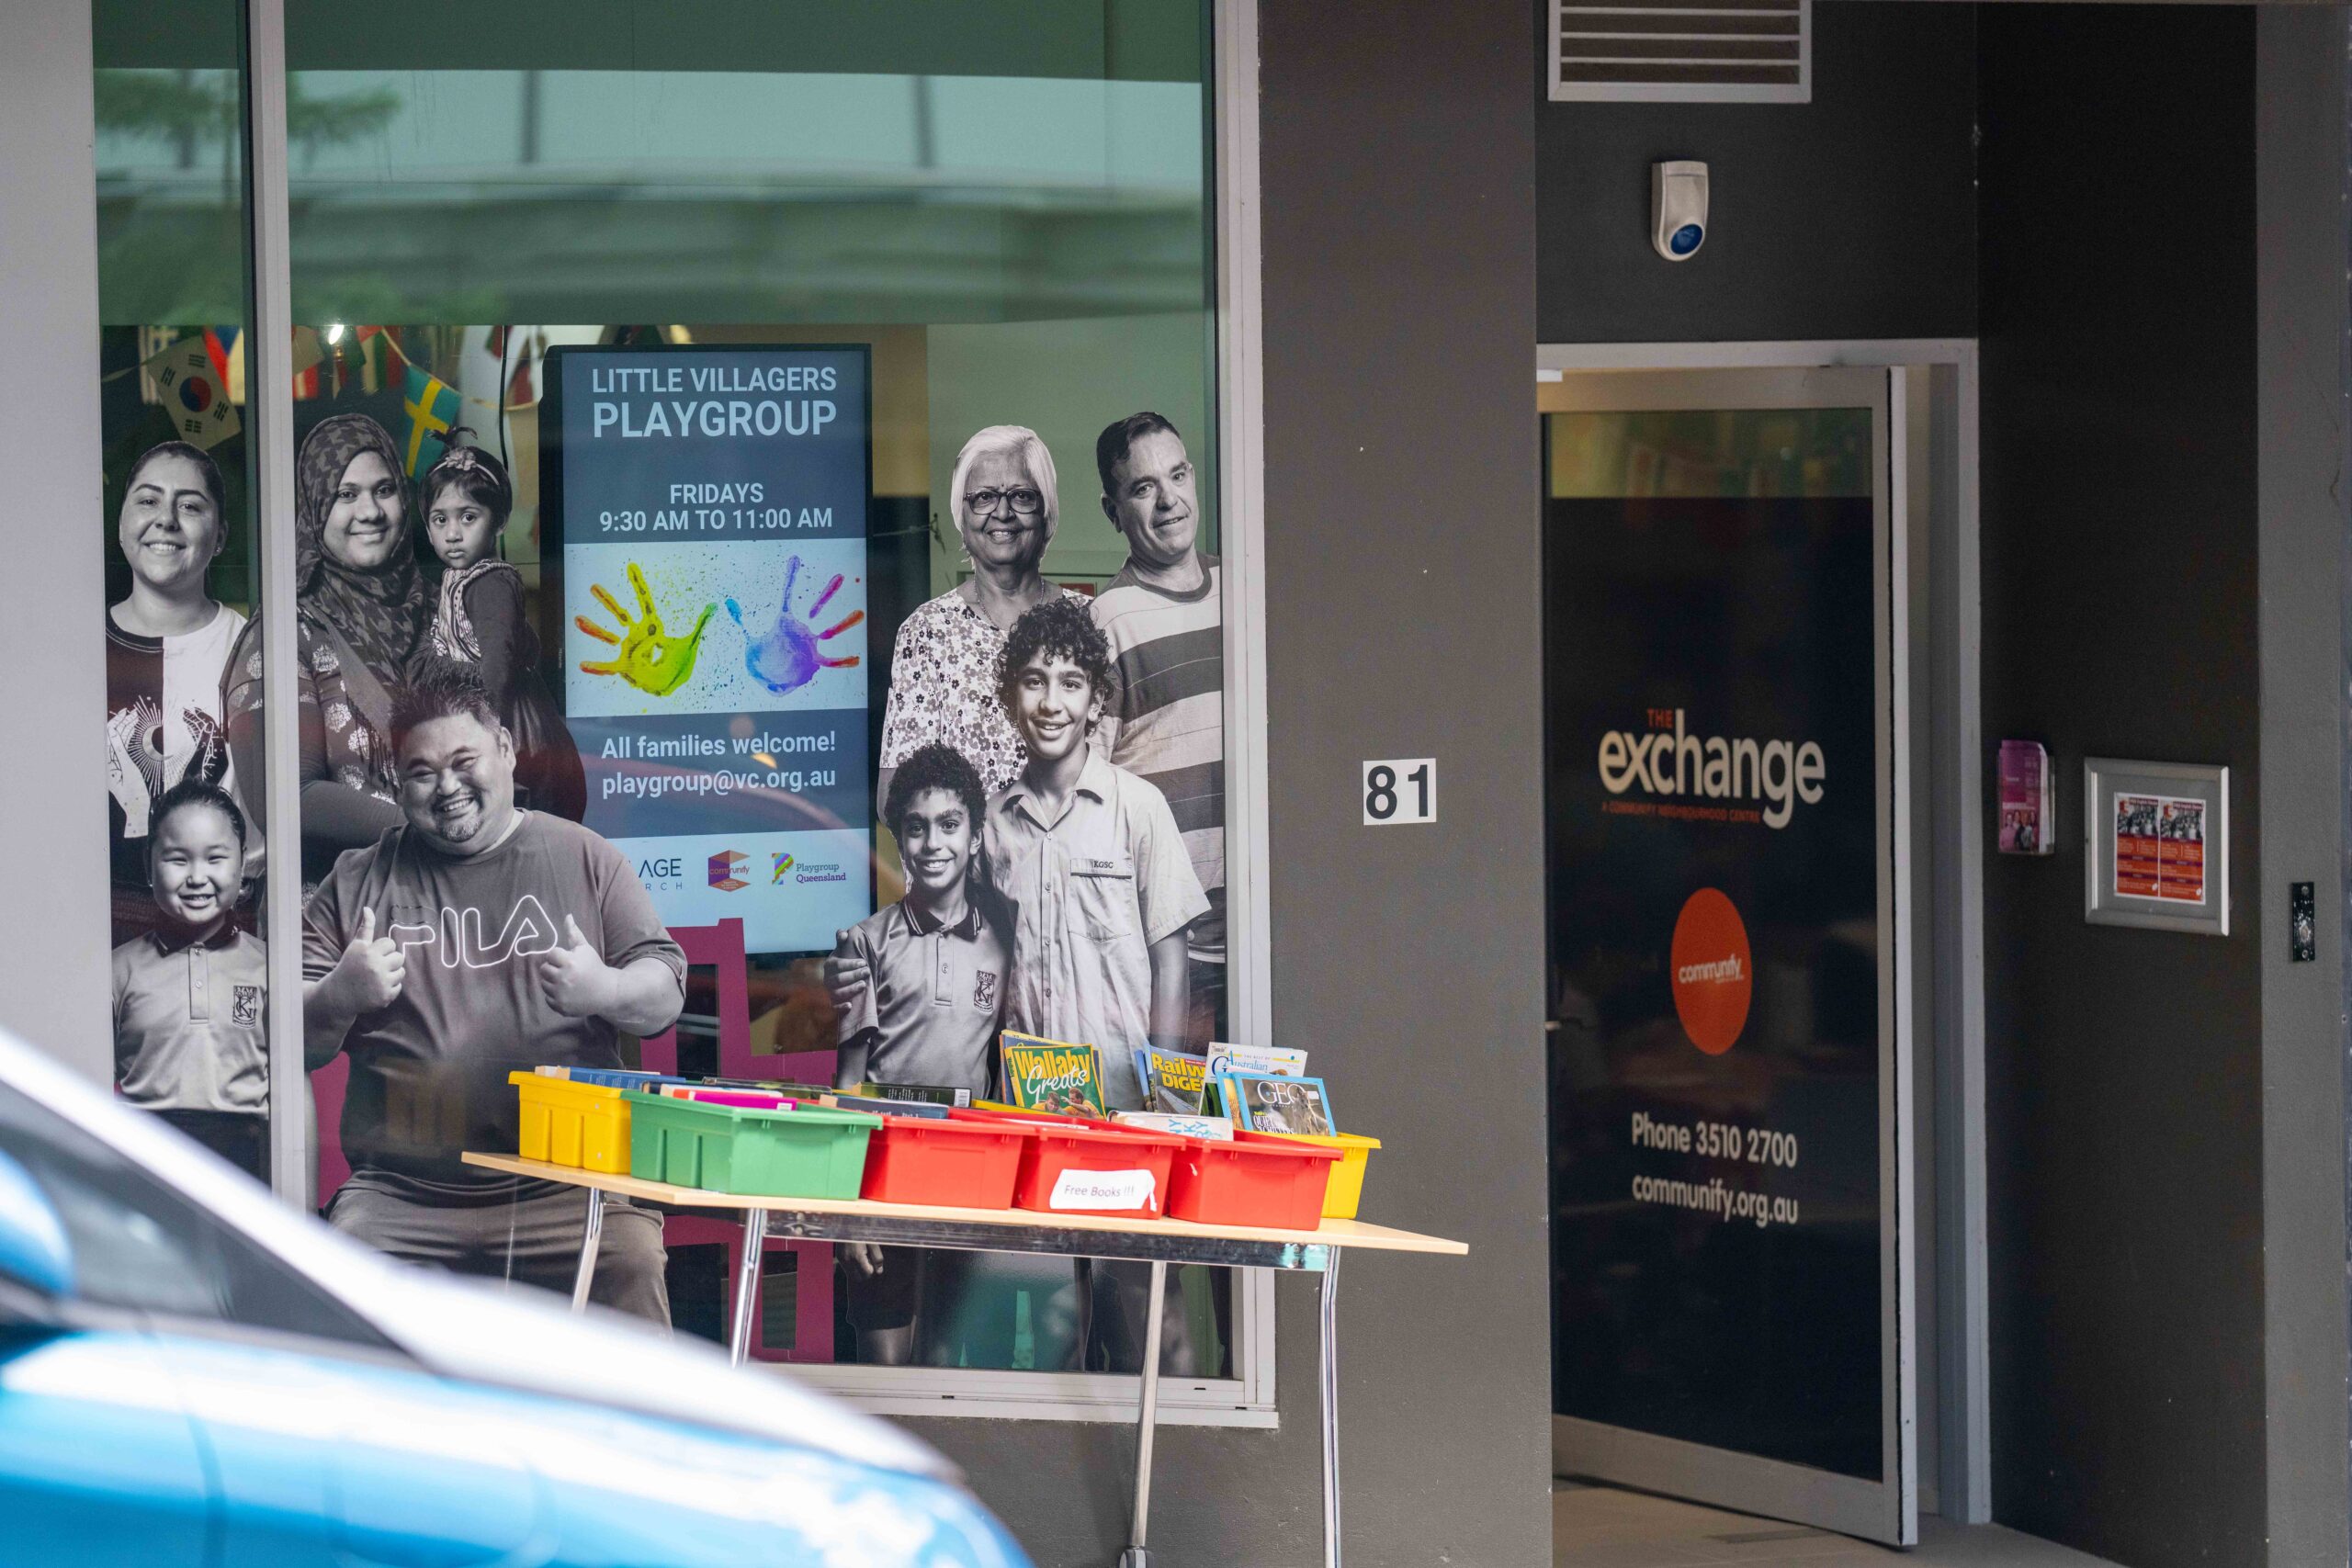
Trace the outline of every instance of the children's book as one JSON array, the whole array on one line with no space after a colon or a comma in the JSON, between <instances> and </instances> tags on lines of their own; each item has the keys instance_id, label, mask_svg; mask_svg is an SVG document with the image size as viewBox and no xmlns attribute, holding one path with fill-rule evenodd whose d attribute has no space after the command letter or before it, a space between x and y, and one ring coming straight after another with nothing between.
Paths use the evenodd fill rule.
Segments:
<instances>
[{"instance_id":1,"label":"children's book","mask_svg":"<svg viewBox=\"0 0 2352 1568\"><path fill-rule=\"evenodd\" d=\"M1290 1077L1305 1077L1308 1054L1303 1050L1220 1043L1210 1044L1205 1066L1208 1074L1216 1077L1235 1071Z\"/></svg>"},{"instance_id":2,"label":"children's book","mask_svg":"<svg viewBox=\"0 0 2352 1568\"><path fill-rule=\"evenodd\" d=\"M1331 1134L1336 1129L1322 1078L1239 1072L1227 1077L1227 1094L1237 1107L1236 1124L1260 1133Z\"/></svg>"},{"instance_id":3,"label":"children's book","mask_svg":"<svg viewBox=\"0 0 2352 1568\"><path fill-rule=\"evenodd\" d=\"M1093 1045L1055 1042L1008 1031L1001 1035L1003 1080L1011 1101L1018 1108L1101 1118L1104 1113L1100 1057Z\"/></svg>"},{"instance_id":4,"label":"children's book","mask_svg":"<svg viewBox=\"0 0 2352 1568\"><path fill-rule=\"evenodd\" d=\"M1152 1111L1177 1114L1196 1113L1203 1110L1203 1090L1208 1066L1206 1058L1187 1054L1150 1048L1140 1053L1145 1066L1140 1075L1148 1107Z\"/></svg>"},{"instance_id":5,"label":"children's book","mask_svg":"<svg viewBox=\"0 0 2352 1568\"><path fill-rule=\"evenodd\" d=\"M703 1085L711 1088L763 1090L814 1102L834 1090L830 1086L775 1079L761 1079L718 1076L706 1076L699 1080Z\"/></svg>"},{"instance_id":6,"label":"children's book","mask_svg":"<svg viewBox=\"0 0 2352 1568\"><path fill-rule=\"evenodd\" d=\"M950 1109L947 1105L926 1100L910 1100L883 1097L860 1093L842 1093L831 1097L831 1102L838 1109L856 1111L872 1114L944 1120L949 1118Z\"/></svg>"},{"instance_id":7,"label":"children's book","mask_svg":"<svg viewBox=\"0 0 2352 1568\"><path fill-rule=\"evenodd\" d=\"M920 1100L950 1107L968 1107L972 1101L971 1090L963 1087L888 1083L870 1081L857 1086L856 1093L902 1100Z\"/></svg>"},{"instance_id":8,"label":"children's book","mask_svg":"<svg viewBox=\"0 0 2352 1568\"><path fill-rule=\"evenodd\" d=\"M1118 1123L1149 1131L1211 1141L1233 1142L1234 1127L1230 1121L1221 1117L1141 1111L1123 1111L1115 1114L1114 1119Z\"/></svg>"}]
</instances>

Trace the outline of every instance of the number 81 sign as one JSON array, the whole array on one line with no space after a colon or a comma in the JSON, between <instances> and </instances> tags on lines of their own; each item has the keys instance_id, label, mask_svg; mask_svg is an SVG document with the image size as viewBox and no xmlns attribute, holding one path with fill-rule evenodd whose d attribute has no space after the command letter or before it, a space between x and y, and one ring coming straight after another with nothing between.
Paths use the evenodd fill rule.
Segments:
<instances>
[{"instance_id":1,"label":"number 81 sign","mask_svg":"<svg viewBox=\"0 0 2352 1568\"><path fill-rule=\"evenodd\" d=\"M1433 758L1364 761L1363 764L1363 820L1365 825L1399 825L1434 822L1435 816L1435 765Z\"/></svg>"}]
</instances>

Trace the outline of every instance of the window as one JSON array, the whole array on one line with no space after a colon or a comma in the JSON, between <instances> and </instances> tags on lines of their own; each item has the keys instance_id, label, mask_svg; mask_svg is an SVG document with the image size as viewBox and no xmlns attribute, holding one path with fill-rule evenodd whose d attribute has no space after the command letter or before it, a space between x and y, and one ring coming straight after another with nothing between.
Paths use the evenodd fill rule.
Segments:
<instances>
[{"instance_id":1,"label":"window","mask_svg":"<svg viewBox=\"0 0 2352 1568\"><path fill-rule=\"evenodd\" d=\"M164 14L127 0L98 0L93 8L106 513L94 543L107 557L103 645L118 1085L125 1099L152 1110L266 1180L269 1082L261 903L264 851L232 762L225 673L259 597L246 413L247 214L238 6L231 0L198 0Z\"/></svg>"},{"instance_id":2,"label":"window","mask_svg":"<svg viewBox=\"0 0 2352 1568\"><path fill-rule=\"evenodd\" d=\"M72 1250L76 1300L185 1324L215 1324L302 1335L382 1348L383 1337L310 1283L100 1141L6 1085L0 1085L0 1151L22 1165L56 1210Z\"/></svg>"},{"instance_id":3,"label":"window","mask_svg":"<svg viewBox=\"0 0 2352 1568\"><path fill-rule=\"evenodd\" d=\"M369 933L402 950L416 1039L354 1032L320 1072L316 1195L348 1230L360 1205L497 1197L458 1152L515 1146L513 1069L612 1059L699 1075L1003 1089L993 1042L1002 1027L1100 1045L1113 1097L1140 1103L1134 1046L1200 1048L1234 1033L1226 926L1226 633L1208 8L1197 0L799 9L683 5L661 17L593 0L554 35L496 12L447 30L345 7L290 6L286 38L298 615L241 635L221 667L221 727L233 797L258 820L270 719L300 759L300 841L269 846L270 891L304 901L315 980L361 931L336 863L404 822L391 708L421 671L457 662L481 680L515 746L515 797L534 819L581 824L620 853L653 924L696 933L678 1036L639 1042L600 1026L535 1031L528 969L564 925L540 887L394 888ZM1145 1270L982 1255L885 1256L799 1244L767 1258L756 1354L807 1363L924 1365L929 1377L1136 1370ZM1088 673L1086 809L1065 819L1004 804L1033 759L998 689L997 656L1023 615L1059 604ZM1167 1371L1213 1383L1239 1375L1243 1314L1223 1272L1182 1270L1170 1291ZM680 1331L720 1332L725 1239L671 1221L665 1287ZM957 804L957 847L909 874L889 806ZM600 395L616 435L661 440L681 421L734 456L682 446L598 466ZM693 372L730 399L616 400L616 383ZM825 460L742 454L747 436L834 434ZM293 641L294 690L261 692L264 637ZM484 1269L548 1284L569 1269L509 1247ZM771 431L742 389L787 391ZM729 926L740 919L746 984L732 984ZM186 135L147 159L184 165ZM238 157L232 123L206 157ZM497 1046L443 1050L468 1031Z\"/></svg>"}]
</instances>

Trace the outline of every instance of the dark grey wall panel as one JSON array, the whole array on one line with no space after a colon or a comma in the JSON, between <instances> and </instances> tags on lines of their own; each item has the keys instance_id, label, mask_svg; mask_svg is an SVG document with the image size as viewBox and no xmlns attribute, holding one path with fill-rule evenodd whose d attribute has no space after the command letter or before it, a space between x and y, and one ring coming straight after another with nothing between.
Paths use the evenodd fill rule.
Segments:
<instances>
[{"instance_id":1,"label":"dark grey wall panel","mask_svg":"<svg viewBox=\"0 0 2352 1568\"><path fill-rule=\"evenodd\" d=\"M1524 0L1408 0L1345 17L1307 0L1264 0L1261 58L1272 934L1276 1039L1311 1050L1348 1123L1381 1134L1365 1217L1467 1239L1467 1260L1353 1257L1340 1291L1342 1472L1351 1564L1524 1565L1550 1561L1549 1448L1536 427L1532 400L1534 231L1533 112ZM1168 1429L1160 1436L1151 1544L1171 1562L1282 1565L1321 1562L1313 1285L1280 1280L1280 1433ZM1123 1427L928 1421L915 1427L959 1461L1043 1564L1100 1564L1124 1542L1133 1435ZM1358 761L1401 754L1439 758L1439 822L1427 828L1362 828Z\"/></svg>"},{"instance_id":2,"label":"dark grey wall panel","mask_svg":"<svg viewBox=\"0 0 2352 1568\"><path fill-rule=\"evenodd\" d=\"M1548 1323L1537 424L1533 410L1534 156L1524 4L1510 0L1415 0L1351 11L1298 0L1270 0L1265 11L1264 192L1272 906L1277 1037L1317 1051L1354 1105L1346 1113L1384 1137L1377 1217L1466 1238L1473 1255L1458 1264L1365 1258L1342 1292L1350 1561L1515 1564L1548 1562ZM1425 828L1361 826L1361 759L1437 757L1439 821ZM1285 1387L1306 1365L1285 1341Z\"/></svg>"},{"instance_id":3,"label":"dark grey wall panel","mask_svg":"<svg viewBox=\"0 0 2352 1568\"><path fill-rule=\"evenodd\" d=\"M2346 1215L2342 890L2333 887L2342 866L2344 717L2342 587L2345 559L2346 231L2344 196L2346 13L2341 6L2266 7L2256 14L2256 61L2260 382L2262 811L2267 846L2259 895L2275 936L2262 943L2265 1127L2263 1156L2269 1539L2272 1563L2342 1562L2347 1552ZM2296 963L2284 931L2293 882L2316 883L2316 960Z\"/></svg>"},{"instance_id":4,"label":"dark grey wall panel","mask_svg":"<svg viewBox=\"0 0 2352 1568\"><path fill-rule=\"evenodd\" d=\"M2060 852L2047 860L1989 856L1984 888L1994 1506L1998 1520L2139 1568L2265 1562L2261 961L2278 929L2260 904L2262 762L2257 651L2257 423L2254 32L2252 8L1998 6L1982 8L1982 533L1984 736L2042 739L2059 773ZM2084 924L2080 766L2086 754L2230 763L2232 770L2233 934L2223 940Z\"/></svg>"},{"instance_id":5,"label":"dark grey wall panel","mask_svg":"<svg viewBox=\"0 0 2352 1568\"><path fill-rule=\"evenodd\" d=\"M1975 6L1816 0L1813 102L1801 105L1538 104L1541 342L1706 341L1968 336L1976 327L1974 222ZM1711 164L1710 235L1698 255L1679 265L1661 260L1649 246L1649 164L1668 158L1696 158Z\"/></svg>"}]
</instances>

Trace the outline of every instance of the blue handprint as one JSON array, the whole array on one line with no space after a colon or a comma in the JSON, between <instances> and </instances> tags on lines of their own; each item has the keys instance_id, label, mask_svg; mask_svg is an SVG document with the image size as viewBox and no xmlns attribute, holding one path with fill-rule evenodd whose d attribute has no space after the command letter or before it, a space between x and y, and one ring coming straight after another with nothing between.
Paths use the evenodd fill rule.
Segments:
<instances>
[{"instance_id":1,"label":"blue handprint","mask_svg":"<svg viewBox=\"0 0 2352 1568\"><path fill-rule=\"evenodd\" d=\"M790 559L775 624L763 636L752 637L735 599L726 599L727 612L746 635L746 667L751 674L773 693L784 694L808 684L821 669L852 667L859 663L861 657L826 658L820 645L857 624L865 615L860 608L821 632L812 631L809 624L842 586L844 578L837 572L808 608L805 618L794 615L791 603L803 561L797 554Z\"/></svg>"}]
</instances>

